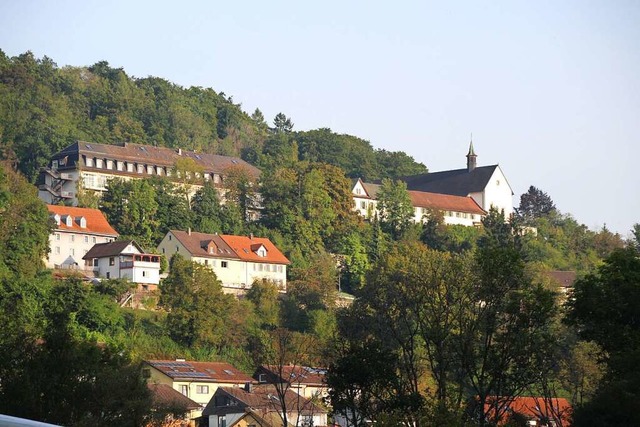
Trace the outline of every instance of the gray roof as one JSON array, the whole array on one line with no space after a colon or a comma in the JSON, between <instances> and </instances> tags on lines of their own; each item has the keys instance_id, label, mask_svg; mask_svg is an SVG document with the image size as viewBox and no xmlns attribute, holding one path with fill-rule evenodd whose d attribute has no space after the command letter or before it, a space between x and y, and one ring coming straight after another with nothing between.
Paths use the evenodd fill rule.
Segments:
<instances>
[{"instance_id":1,"label":"gray roof","mask_svg":"<svg viewBox=\"0 0 640 427\"><path fill-rule=\"evenodd\" d=\"M141 253L144 252L138 244L131 240L120 240L122 241L117 241L106 243L95 244L83 257L83 259L90 259L107 257L120 255L125 249L129 244L133 244Z\"/></svg>"},{"instance_id":2,"label":"gray roof","mask_svg":"<svg viewBox=\"0 0 640 427\"><path fill-rule=\"evenodd\" d=\"M483 191L498 165L477 167L470 172L466 169L460 169L429 173L404 177L399 178L406 183L409 190L437 193L461 196L466 196L471 193Z\"/></svg>"}]
</instances>

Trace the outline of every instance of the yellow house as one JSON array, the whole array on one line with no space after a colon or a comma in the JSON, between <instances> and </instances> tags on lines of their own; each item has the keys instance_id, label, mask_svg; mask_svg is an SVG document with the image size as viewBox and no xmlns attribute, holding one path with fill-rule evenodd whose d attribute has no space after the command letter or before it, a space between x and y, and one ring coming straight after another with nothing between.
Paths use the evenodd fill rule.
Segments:
<instances>
[{"instance_id":1,"label":"yellow house","mask_svg":"<svg viewBox=\"0 0 640 427\"><path fill-rule=\"evenodd\" d=\"M187 361L182 359L174 360L146 360L145 374L150 384L165 384L197 403L200 407L190 411L189 417L193 419L199 417L203 410L219 387L240 387L255 381L248 375L240 371L230 364L225 362L203 362Z\"/></svg>"}]
</instances>

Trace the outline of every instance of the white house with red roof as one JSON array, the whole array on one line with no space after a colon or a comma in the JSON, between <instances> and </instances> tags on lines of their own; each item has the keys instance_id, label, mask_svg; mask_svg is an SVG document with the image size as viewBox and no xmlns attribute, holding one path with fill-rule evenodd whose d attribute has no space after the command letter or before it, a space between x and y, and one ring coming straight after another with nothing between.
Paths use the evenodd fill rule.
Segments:
<instances>
[{"instance_id":1,"label":"white house with red roof","mask_svg":"<svg viewBox=\"0 0 640 427\"><path fill-rule=\"evenodd\" d=\"M408 192L414 209L413 221L417 223L426 221L431 210L440 211L443 215L444 223L449 225L456 224L467 226L478 225L486 213L471 196L464 197L452 195L409 190ZM371 218L378 210L378 202L377 197L381 184L366 183L359 178L354 184L352 191L354 202L354 208L358 213L366 218Z\"/></svg>"},{"instance_id":2,"label":"white house with red roof","mask_svg":"<svg viewBox=\"0 0 640 427\"><path fill-rule=\"evenodd\" d=\"M209 266L216 274L217 278L222 282L223 290L227 293L238 295L242 294L251 287L254 281L264 279L272 281L276 284L281 292L286 292L286 269L290 262L286 257L269 239L251 236L241 236L210 234L190 231L170 230L158 246L159 253L166 256L169 261L174 254L179 254L186 259Z\"/></svg>"},{"instance_id":3,"label":"white house with red roof","mask_svg":"<svg viewBox=\"0 0 640 427\"><path fill-rule=\"evenodd\" d=\"M112 242L118 237L118 233L113 229L101 211L96 209L51 205L47 205L50 216L55 223L55 228L49 239L50 251L46 261L47 268L85 269L82 259L95 244Z\"/></svg>"},{"instance_id":4,"label":"white house with red roof","mask_svg":"<svg viewBox=\"0 0 640 427\"><path fill-rule=\"evenodd\" d=\"M219 387L241 387L255 382L251 377L227 362L205 362L187 361L183 359L174 360L145 360L144 372L149 384L165 384L197 403L199 407L190 411L190 418L192 419L200 416L203 409L209 402Z\"/></svg>"}]
</instances>

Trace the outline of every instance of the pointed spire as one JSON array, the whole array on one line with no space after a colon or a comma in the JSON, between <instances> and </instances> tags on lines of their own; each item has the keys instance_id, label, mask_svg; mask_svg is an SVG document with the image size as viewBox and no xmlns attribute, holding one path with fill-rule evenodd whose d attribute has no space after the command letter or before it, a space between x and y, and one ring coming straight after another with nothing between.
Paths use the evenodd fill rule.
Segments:
<instances>
[{"instance_id":1,"label":"pointed spire","mask_svg":"<svg viewBox=\"0 0 640 427\"><path fill-rule=\"evenodd\" d=\"M472 134L471 135L471 140L470 142L468 154L466 155L467 159L467 166L468 172L469 172L473 171L476 167L476 163L477 155L476 155L473 147Z\"/></svg>"}]
</instances>

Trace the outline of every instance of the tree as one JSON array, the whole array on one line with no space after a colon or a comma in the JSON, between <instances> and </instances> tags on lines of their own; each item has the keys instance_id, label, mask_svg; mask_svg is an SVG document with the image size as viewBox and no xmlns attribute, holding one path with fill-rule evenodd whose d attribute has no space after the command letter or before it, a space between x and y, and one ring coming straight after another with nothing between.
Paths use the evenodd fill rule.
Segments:
<instances>
[{"instance_id":1,"label":"tree","mask_svg":"<svg viewBox=\"0 0 640 427\"><path fill-rule=\"evenodd\" d=\"M399 239L411 224L414 216L414 209L405 183L401 181L393 181L389 179L384 179L378 191L377 197L378 199L378 209L380 213L380 222L384 229L392 235L395 239Z\"/></svg>"},{"instance_id":2,"label":"tree","mask_svg":"<svg viewBox=\"0 0 640 427\"><path fill-rule=\"evenodd\" d=\"M252 302L263 327L277 327L280 322L280 313L278 297L279 294L277 285L271 281L264 279L254 281L254 282L246 295L246 299Z\"/></svg>"},{"instance_id":3,"label":"tree","mask_svg":"<svg viewBox=\"0 0 640 427\"><path fill-rule=\"evenodd\" d=\"M521 195L519 207L516 210L526 223L530 223L534 219L547 215L556 210L556 208L551 198L543 191L533 186L530 186L527 192Z\"/></svg>"},{"instance_id":4,"label":"tree","mask_svg":"<svg viewBox=\"0 0 640 427\"><path fill-rule=\"evenodd\" d=\"M194 217L194 226L195 230L205 233L217 233L222 231L222 223L221 219L222 213L222 207L219 200L218 191L212 183L208 182L196 192L192 199L191 204Z\"/></svg>"},{"instance_id":5,"label":"tree","mask_svg":"<svg viewBox=\"0 0 640 427\"><path fill-rule=\"evenodd\" d=\"M257 177L252 174L250 170L240 165L234 165L225 169L224 187L225 191L224 198L226 203L233 203L238 207L241 214L243 222L247 222L253 219L258 203L257 199L258 195L256 189L257 182Z\"/></svg>"},{"instance_id":6,"label":"tree","mask_svg":"<svg viewBox=\"0 0 640 427\"><path fill-rule=\"evenodd\" d=\"M214 272L207 266L186 260L176 253L171 259L169 276L161 283L161 292L160 305L168 310L167 321L167 328L172 339L186 346L222 346L226 339L226 315L232 311L233 297L222 292L222 287Z\"/></svg>"},{"instance_id":7,"label":"tree","mask_svg":"<svg viewBox=\"0 0 640 427\"><path fill-rule=\"evenodd\" d=\"M289 117L285 117L287 116L280 112L275 116L274 121L274 131L277 133L288 133L292 131L294 125Z\"/></svg>"},{"instance_id":8,"label":"tree","mask_svg":"<svg viewBox=\"0 0 640 427\"><path fill-rule=\"evenodd\" d=\"M567 318L568 323L575 326L583 339L595 341L604 351L600 358L606 364L607 370L591 401L579 407L575 412L575 425L637 425L640 421L635 407L640 395L640 325L637 321L640 317L640 259L635 248L628 247L623 249L616 249L595 272L577 281L574 286L574 292L568 303L569 312Z\"/></svg>"}]
</instances>

